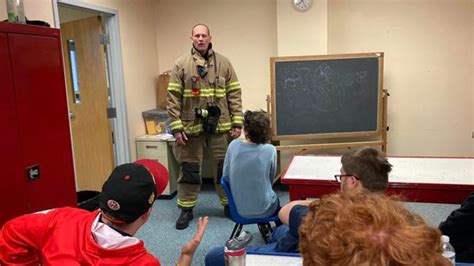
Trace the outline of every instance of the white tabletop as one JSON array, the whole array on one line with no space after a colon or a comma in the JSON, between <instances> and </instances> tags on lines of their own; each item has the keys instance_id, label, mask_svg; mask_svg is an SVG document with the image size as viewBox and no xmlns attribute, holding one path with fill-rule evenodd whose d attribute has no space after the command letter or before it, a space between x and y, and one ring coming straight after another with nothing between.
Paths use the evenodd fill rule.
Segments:
<instances>
[{"instance_id":1,"label":"white tabletop","mask_svg":"<svg viewBox=\"0 0 474 266\"><path fill-rule=\"evenodd\" d=\"M446 158L424 157L388 157L389 162L393 165L392 171L389 175L389 182L416 183L453 184L474 185L474 158ZM340 161L340 156L316 156L308 155L302 156L298 155L293 157L287 171L283 177L285 179L327 180L334 180L334 175L340 173L341 164Z\"/></svg>"},{"instance_id":2,"label":"white tabletop","mask_svg":"<svg viewBox=\"0 0 474 266\"><path fill-rule=\"evenodd\" d=\"M246 257L246 266L266 266L264 265L273 266L301 266L302 264L302 257L288 256L263 255L259 254L247 254Z\"/></svg>"}]
</instances>

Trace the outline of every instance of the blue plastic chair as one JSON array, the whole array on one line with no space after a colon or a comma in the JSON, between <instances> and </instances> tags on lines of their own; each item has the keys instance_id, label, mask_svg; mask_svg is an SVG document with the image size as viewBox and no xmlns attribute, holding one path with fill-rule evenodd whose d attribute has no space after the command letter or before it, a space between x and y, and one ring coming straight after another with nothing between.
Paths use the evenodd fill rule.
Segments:
<instances>
[{"instance_id":1,"label":"blue plastic chair","mask_svg":"<svg viewBox=\"0 0 474 266\"><path fill-rule=\"evenodd\" d=\"M224 190L228 200L228 205L230 210L232 222L233 221L236 223L234 227L231 235L229 239L239 236L242 230L243 225L252 224L266 224L270 225L270 222L275 222L277 225L281 223L278 217L278 213L276 213L272 216L264 218L245 218L239 215L233 198L229 184L226 180L222 177L220 182ZM261 229L259 226L259 231L267 244L268 238L267 233L261 231ZM269 226L270 233L271 235L272 230L271 226Z\"/></svg>"}]
</instances>

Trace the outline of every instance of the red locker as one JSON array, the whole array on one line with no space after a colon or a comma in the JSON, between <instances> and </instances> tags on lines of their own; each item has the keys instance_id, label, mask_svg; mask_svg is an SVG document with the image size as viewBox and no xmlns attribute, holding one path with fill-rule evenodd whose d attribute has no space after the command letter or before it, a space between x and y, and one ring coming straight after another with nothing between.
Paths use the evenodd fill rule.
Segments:
<instances>
[{"instance_id":1,"label":"red locker","mask_svg":"<svg viewBox=\"0 0 474 266\"><path fill-rule=\"evenodd\" d=\"M0 23L0 148L0 224L13 217L24 213L64 206L76 206L76 199L71 142L67 104L59 30L35 26L4 23Z\"/></svg>"}]
</instances>

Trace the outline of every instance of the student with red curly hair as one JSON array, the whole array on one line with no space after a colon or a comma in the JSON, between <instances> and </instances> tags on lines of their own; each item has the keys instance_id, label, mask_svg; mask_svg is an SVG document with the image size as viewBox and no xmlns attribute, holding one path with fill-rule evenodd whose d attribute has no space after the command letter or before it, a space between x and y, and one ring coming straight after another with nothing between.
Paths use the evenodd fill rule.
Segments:
<instances>
[{"instance_id":1,"label":"student with red curly hair","mask_svg":"<svg viewBox=\"0 0 474 266\"><path fill-rule=\"evenodd\" d=\"M360 149L352 150L344 154L341 158L341 164L340 173L334 176L336 180L340 183L340 190L343 192L350 192L366 190L370 192L383 193L388 186L388 176L392 169L392 166L382 152L376 149L369 147L365 147ZM279 217L283 224L276 229L274 235L274 243L265 246L274 245L273 252L298 252L298 230L302 220L308 211L308 205L314 201L308 200L298 200L290 202L282 207L279 213ZM315 200L314 205L319 204L319 200Z\"/></svg>"},{"instance_id":2,"label":"student with red curly hair","mask_svg":"<svg viewBox=\"0 0 474 266\"><path fill-rule=\"evenodd\" d=\"M422 266L426 265L437 266L451 265L449 261L443 257L440 239L440 231L427 225L421 217L405 209L402 204L385 195L378 193L370 193L362 192L339 193L323 197L319 204L313 203L309 204L309 210L300 227L300 249L303 259L303 265L309 266L316 265L320 266L329 265L340 266L363 265L401 265Z\"/></svg>"},{"instance_id":3,"label":"student with red curly hair","mask_svg":"<svg viewBox=\"0 0 474 266\"><path fill-rule=\"evenodd\" d=\"M384 192L388 185L388 175L392 168L392 166L382 152L376 149L369 147L365 147L360 149L350 151L344 154L341 158L341 165L340 174L335 175L336 180L340 183L340 188L342 192L361 191L366 190L372 192ZM308 205L314 201L307 200L299 200L290 202L282 207L279 212L279 218L283 224L277 227L273 231L269 244L258 246L249 246L246 251L266 253L276 252L297 253L298 249L299 239L298 230L302 220L308 211ZM214 266L219 265L224 265L223 248L214 248L206 254L205 264ZM316 207L320 200L316 200L313 204Z\"/></svg>"}]
</instances>

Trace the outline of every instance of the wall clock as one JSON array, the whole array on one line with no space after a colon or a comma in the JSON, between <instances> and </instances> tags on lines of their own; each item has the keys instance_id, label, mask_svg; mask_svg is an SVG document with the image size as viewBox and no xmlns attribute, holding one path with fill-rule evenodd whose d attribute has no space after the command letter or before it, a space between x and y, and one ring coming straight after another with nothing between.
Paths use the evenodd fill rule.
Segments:
<instances>
[{"instance_id":1,"label":"wall clock","mask_svg":"<svg viewBox=\"0 0 474 266\"><path fill-rule=\"evenodd\" d=\"M292 0L294 8L298 10L299 11L306 11L310 8L312 4L312 0Z\"/></svg>"}]
</instances>

